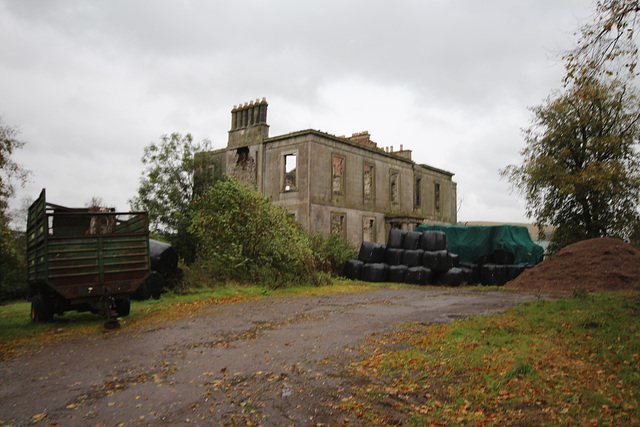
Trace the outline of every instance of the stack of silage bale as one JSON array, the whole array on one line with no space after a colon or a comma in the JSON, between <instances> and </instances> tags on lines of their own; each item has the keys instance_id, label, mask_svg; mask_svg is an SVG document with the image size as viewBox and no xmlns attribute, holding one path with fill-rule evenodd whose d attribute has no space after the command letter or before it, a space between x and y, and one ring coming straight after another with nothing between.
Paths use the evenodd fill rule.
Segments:
<instances>
[{"instance_id":1,"label":"stack of silage bale","mask_svg":"<svg viewBox=\"0 0 640 427\"><path fill-rule=\"evenodd\" d=\"M370 242L363 242L357 260L349 260L345 265L344 275L351 279L372 282L387 282L406 283L424 285L431 283L452 286L459 286L465 279L465 272L459 267L458 256L449 252L445 233L440 231L408 232L397 229L391 229L387 245Z\"/></svg>"},{"instance_id":2,"label":"stack of silage bale","mask_svg":"<svg viewBox=\"0 0 640 427\"><path fill-rule=\"evenodd\" d=\"M468 266L472 271L472 283L480 283L486 286L502 286L514 279L527 268L523 265L513 264L513 254L505 251L495 251L492 255L479 258L475 263Z\"/></svg>"},{"instance_id":3,"label":"stack of silage bale","mask_svg":"<svg viewBox=\"0 0 640 427\"><path fill-rule=\"evenodd\" d=\"M458 254L461 266L466 276L470 276L466 283L479 283L490 286L500 286L511 280L515 279L528 266L532 266L542 261L544 254L544 249L532 241L527 227L508 224L486 226L448 225L419 225L415 231L443 231L446 235L450 250Z\"/></svg>"}]
</instances>

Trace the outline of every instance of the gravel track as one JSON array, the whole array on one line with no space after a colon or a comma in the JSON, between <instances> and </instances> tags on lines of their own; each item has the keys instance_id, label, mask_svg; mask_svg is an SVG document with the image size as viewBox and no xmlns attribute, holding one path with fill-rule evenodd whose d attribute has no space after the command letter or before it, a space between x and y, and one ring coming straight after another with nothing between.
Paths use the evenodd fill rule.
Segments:
<instances>
[{"instance_id":1,"label":"gravel track","mask_svg":"<svg viewBox=\"0 0 640 427\"><path fill-rule=\"evenodd\" d=\"M356 379L346 374L346 367L366 351L366 337L388 331L405 322L444 322L477 314L492 314L536 298L532 293L415 287L399 289L373 288L368 292L317 297L283 297L211 307L179 321L141 330L127 330L126 324L118 331L46 346L38 352L0 363L0 425L120 426L135 425L315 425L358 424L337 409Z\"/></svg>"}]
</instances>

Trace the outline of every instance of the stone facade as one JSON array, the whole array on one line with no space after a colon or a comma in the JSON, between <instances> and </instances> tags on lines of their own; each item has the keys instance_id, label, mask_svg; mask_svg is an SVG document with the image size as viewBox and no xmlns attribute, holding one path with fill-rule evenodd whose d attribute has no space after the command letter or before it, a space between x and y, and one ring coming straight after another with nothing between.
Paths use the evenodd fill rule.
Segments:
<instances>
[{"instance_id":1,"label":"stone facade","mask_svg":"<svg viewBox=\"0 0 640 427\"><path fill-rule=\"evenodd\" d=\"M371 140L368 132L363 132L347 137L340 137L313 130L305 130L269 138L267 120L267 102L263 99L232 108L232 121L227 148L199 154L215 177L226 173L252 185L275 203L285 207L301 225L313 232L336 233L346 238L348 242L357 247L364 241L385 242L390 228L395 227L411 231L418 225L424 223L456 224L456 187L452 173L412 161L410 150L401 149L395 152L391 148L381 149Z\"/></svg>"}]
</instances>

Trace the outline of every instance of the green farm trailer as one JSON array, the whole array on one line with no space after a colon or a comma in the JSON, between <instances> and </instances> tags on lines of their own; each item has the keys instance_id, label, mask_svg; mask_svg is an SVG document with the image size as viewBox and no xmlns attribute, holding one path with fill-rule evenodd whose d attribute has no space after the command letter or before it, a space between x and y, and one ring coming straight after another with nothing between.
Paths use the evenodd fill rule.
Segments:
<instances>
[{"instance_id":1,"label":"green farm trailer","mask_svg":"<svg viewBox=\"0 0 640 427\"><path fill-rule=\"evenodd\" d=\"M117 212L113 209L101 208L69 208L46 202L46 191L43 189L38 199L29 207L27 227L27 251L28 279L31 302L31 319L35 322L50 321L55 313L61 315L66 311L90 311L94 313L101 313L110 319L128 315L130 310L130 294L137 289L149 273L149 245L148 214L144 212Z\"/></svg>"}]
</instances>

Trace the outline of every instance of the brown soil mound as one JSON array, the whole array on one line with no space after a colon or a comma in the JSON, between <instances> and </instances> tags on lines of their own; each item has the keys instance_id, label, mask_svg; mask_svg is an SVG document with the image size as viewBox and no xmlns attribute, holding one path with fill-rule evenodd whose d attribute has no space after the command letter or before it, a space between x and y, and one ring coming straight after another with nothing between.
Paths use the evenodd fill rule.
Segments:
<instances>
[{"instance_id":1,"label":"brown soil mound","mask_svg":"<svg viewBox=\"0 0 640 427\"><path fill-rule=\"evenodd\" d=\"M568 246L534 267L526 270L518 277L507 284L506 288L538 291L548 293L571 293L576 290L583 290L590 293L630 290L640 285L640 251L618 239L610 238L597 238L576 243Z\"/></svg>"}]
</instances>

